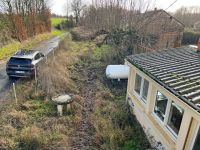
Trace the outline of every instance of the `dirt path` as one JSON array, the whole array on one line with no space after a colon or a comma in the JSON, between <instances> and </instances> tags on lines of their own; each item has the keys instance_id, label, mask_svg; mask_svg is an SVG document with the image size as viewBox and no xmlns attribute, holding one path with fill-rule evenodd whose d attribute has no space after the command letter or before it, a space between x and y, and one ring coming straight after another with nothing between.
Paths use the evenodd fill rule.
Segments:
<instances>
[{"instance_id":1,"label":"dirt path","mask_svg":"<svg viewBox=\"0 0 200 150\"><path fill-rule=\"evenodd\" d=\"M96 91L95 77L96 77L95 73L93 73L88 69L84 68L83 70L84 70L82 75L86 77L87 79L84 83L81 89L81 95L84 99L84 103L83 108L84 106L82 113L82 120L79 127L74 136L72 145L72 149L75 150L86 150L91 149L92 143L94 139L93 138L92 131L92 127L91 123L90 118L93 108L93 104L94 100L93 99L95 95Z\"/></svg>"}]
</instances>

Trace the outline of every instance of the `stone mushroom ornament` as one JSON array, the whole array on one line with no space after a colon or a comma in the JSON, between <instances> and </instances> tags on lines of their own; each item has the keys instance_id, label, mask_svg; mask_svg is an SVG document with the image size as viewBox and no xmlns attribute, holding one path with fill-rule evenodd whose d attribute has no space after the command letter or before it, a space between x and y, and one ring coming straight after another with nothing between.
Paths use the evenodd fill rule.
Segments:
<instances>
[{"instance_id":1,"label":"stone mushroom ornament","mask_svg":"<svg viewBox=\"0 0 200 150\"><path fill-rule=\"evenodd\" d=\"M54 103L55 104L57 105L57 109L59 116L63 116L63 108L65 104L67 107L67 105L72 103L73 101L73 96L69 94L70 95L66 94L62 94L64 95L58 95L53 97L52 100Z\"/></svg>"}]
</instances>

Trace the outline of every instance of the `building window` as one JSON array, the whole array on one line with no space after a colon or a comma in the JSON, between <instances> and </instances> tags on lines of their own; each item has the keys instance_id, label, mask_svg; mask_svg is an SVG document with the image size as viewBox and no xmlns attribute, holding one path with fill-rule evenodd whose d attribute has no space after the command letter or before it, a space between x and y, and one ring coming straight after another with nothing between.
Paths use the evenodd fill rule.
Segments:
<instances>
[{"instance_id":1,"label":"building window","mask_svg":"<svg viewBox=\"0 0 200 150\"><path fill-rule=\"evenodd\" d=\"M156 100L154 109L154 113L162 120L160 121L164 121L165 115L166 110L168 101L167 97L158 91L156 96Z\"/></svg>"},{"instance_id":2,"label":"building window","mask_svg":"<svg viewBox=\"0 0 200 150\"><path fill-rule=\"evenodd\" d=\"M137 94L138 94L137 97L138 95L140 99L145 103L146 103L147 99L148 92L149 86L149 82L145 79L140 76L141 75L136 74L135 82L135 86L134 89Z\"/></svg>"},{"instance_id":3,"label":"building window","mask_svg":"<svg viewBox=\"0 0 200 150\"><path fill-rule=\"evenodd\" d=\"M192 150L200 150L200 128L197 133L195 142L193 147Z\"/></svg>"},{"instance_id":4,"label":"building window","mask_svg":"<svg viewBox=\"0 0 200 150\"><path fill-rule=\"evenodd\" d=\"M182 120L184 111L183 110L183 109L173 102L172 102L169 114L168 122L168 126L176 133L177 136L179 131L181 124Z\"/></svg>"},{"instance_id":5,"label":"building window","mask_svg":"<svg viewBox=\"0 0 200 150\"><path fill-rule=\"evenodd\" d=\"M148 90L149 86L149 82L145 79L144 78L143 86L142 95L142 99L146 101L147 99Z\"/></svg>"},{"instance_id":6,"label":"building window","mask_svg":"<svg viewBox=\"0 0 200 150\"><path fill-rule=\"evenodd\" d=\"M134 90L140 95L141 89L142 77L137 74L136 75L135 82L135 86Z\"/></svg>"},{"instance_id":7,"label":"building window","mask_svg":"<svg viewBox=\"0 0 200 150\"><path fill-rule=\"evenodd\" d=\"M176 137L178 135L182 121L183 116L184 112L184 110L174 102L173 101L169 99L164 95L160 92L158 90L156 97L155 105L154 110L154 114L162 121L162 125L169 130L172 134L172 135Z\"/></svg>"}]
</instances>

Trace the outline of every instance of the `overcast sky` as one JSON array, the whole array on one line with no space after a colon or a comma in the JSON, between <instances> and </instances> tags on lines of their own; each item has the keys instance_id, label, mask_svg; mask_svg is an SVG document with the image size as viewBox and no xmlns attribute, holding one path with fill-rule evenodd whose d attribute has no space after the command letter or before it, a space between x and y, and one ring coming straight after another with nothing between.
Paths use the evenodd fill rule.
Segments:
<instances>
[{"instance_id":1,"label":"overcast sky","mask_svg":"<svg viewBox=\"0 0 200 150\"><path fill-rule=\"evenodd\" d=\"M69 2L73 0L53 0L51 6L52 6L51 9L53 13L60 15L65 15L66 2L67 3L71 3ZM178 0L175 4L168 9L168 11L174 12L177 9L183 6L200 6L200 4L199 0ZM165 9L176 0L154 0L154 5L156 7L159 9L160 8ZM84 3L89 4L90 4L92 0L82 0ZM148 1L153 1L153 0L150 0ZM147 1L149 0L147 0L145 0Z\"/></svg>"}]
</instances>

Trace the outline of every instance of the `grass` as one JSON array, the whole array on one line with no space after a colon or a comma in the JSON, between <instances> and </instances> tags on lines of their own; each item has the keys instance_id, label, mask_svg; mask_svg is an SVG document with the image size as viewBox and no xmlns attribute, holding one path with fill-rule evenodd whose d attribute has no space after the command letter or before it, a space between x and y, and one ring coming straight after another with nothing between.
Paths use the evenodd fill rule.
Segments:
<instances>
[{"instance_id":1,"label":"grass","mask_svg":"<svg viewBox=\"0 0 200 150\"><path fill-rule=\"evenodd\" d=\"M50 38L51 37L52 37L51 33L43 33L45 34L41 34L27 40L21 43L16 41L14 41L11 43L0 48L0 61L3 60L5 60L15 53L18 49L24 48L26 49L30 49L36 44L44 40L46 40Z\"/></svg>"},{"instance_id":2,"label":"grass","mask_svg":"<svg viewBox=\"0 0 200 150\"><path fill-rule=\"evenodd\" d=\"M53 36L59 36L67 32L66 30L61 30L53 29L51 33Z\"/></svg>"},{"instance_id":3,"label":"grass","mask_svg":"<svg viewBox=\"0 0 200 150\"><path fill-rule=\"evenodd\" d=\"M31 49L32 47L40 42L48 39L55 36L59 36L67 32L67 31L62 30L58 30L54 29L51 33L46 33L40 34L34 37L22 42L22 43L15 41L14 41L11 43L0 48L0 63L4 61L14 54L17 50L25 48L23 49Z\"/></svg>"},{"instance_id":4,"label":"grass","mask_svg":"<svg viewBox=\"0 0 200 150\"><path fill-rule=\"evenodd\" d=\"M0 48L0 62L3 61L4 61L10 57L12 55L19 49L23 48L27 49L31 49L34 45L44 40L46 40L50 38L51 37L55 36L59 36L66 32L67 31L61 30L53 29L51 33L46 33L38 35L25 41L21 43L17 41L13 41L13 42L4 46ZM61 23L61 22L65 20L65 18L51 18L52 24L52 26L55 26Z\"/></svg>"},{"instance_id":5,"label":"grass","mask_svg":"<svg viewBox=\"0 0 200 150\"><path fill-rule=\"evenodd\" d=\"M20 150L30 149L34 150L39 149L59 149L59 147L70 147L73 136L81 120L81 112L83 103L83 99L80 91L84 86L85 81L87 78L82 74L85 70L90 71L87 73L95 72L97 77L94 81L98 90L94 96L94 108L91 115L92 131L95 138L92 147L95 149L128 149L145 149L149 148L149 144L141 127L130 113L125 103L126 85L126 81L120 86L114 86L104 78L104 69L107 64L115 61L114 49L112 47L105 45L98 47L92 42L73 42L69 35L68 38L63 40L60 44L60 48L56 51L55 55L57 62L50 61L40 73L40 70L38 79L39 83L36 87L35 81L27 81L23 80L16 83L17 87L16 90L19 104L8 105L0 109L0 123L0 149L22 149ZM56 107L49 100L52 95L63 92L71 93L75 94L75 101L73 104L72 111L65 113L65 116L61 117L57 117ZM12 93L8 98L12 100ZM53 60L51 55L49 58ZM55 72L53 74L49 72Z\"/></svg>"},{"instance_id":6,"label":"grass","mask_svg":"<svg viewBox=\"0 0 200 150\"><path fill-rule=\"evenodd\" d=\"M127 86L126 81L119 84L114 84L105 78L104 74L104 70L108 64L114 64L119 61L115 58L117 57L115 50L111 47L107 45L103 45L100 47L96 47L92 53L89 53L88 58L85 59L84 65L90 68L91 72L95 70L97 77L96 85L98 85L98 90L94 99L95 100L94 105L94 112L92 115L92 122L94 129L94 133L95 139L96 149L106 149L115 150L120 149L124 150L137 149L146 149L150 148L150 145L141 126L140 125L131 113L127 106L125 102L126 96L126 88Z\"/></svg>"},{"instance_id":7,"label":"grass","mask_svg":"<svg viewBox=\"0 0 200 150\"><path fill-rule=\"evenodd\" d=\"M53 30L52 29L52 34L53 36L57 36L61 35L67 31L65 30L59 30L55 28L55 27L61 23L66 20L66 18L54 17L51 18L51 19Z\"/></svg>"},{"instance_id":8,"label":"grass","mask_svg":"<svg viewBox=\"0 0 200 150\"><path fill-rule=\"evenodd\" d=\"M62 22L66 20L66 18L54 17L51 18L52 26L54 27L58 25Z\"/></svg>"}]
</instances>

